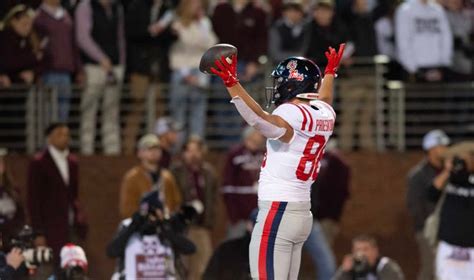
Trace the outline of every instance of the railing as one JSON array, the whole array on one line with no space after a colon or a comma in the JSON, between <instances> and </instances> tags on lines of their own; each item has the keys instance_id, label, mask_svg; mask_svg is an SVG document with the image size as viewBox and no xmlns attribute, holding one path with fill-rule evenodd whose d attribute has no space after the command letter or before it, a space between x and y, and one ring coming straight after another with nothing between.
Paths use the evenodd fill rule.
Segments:
<instances>
[{"instance_id":1,"label":"railing","mask_svg":"<svg viewBox=\"0 0 474 280\"><path fill-rule=\"evenodd\" d=\"M391 143L396 145L399 150L417 148L421 147L422 138L424 134L433 129L442 129L448 134L453 142L457 142L474 138L474 83L412 84L411 83L405 84L394 82L390 82L386 93L388 97L390 106L388 112L390 116L389 123L389 132Z\"/></svg>"},{"instance_id":2,"label":"railing","mask_svg":"<svg viewBox=\"0 0 474 280\"><path fill-rule=\"evenodd\" d=\"M406 84L396 81L387 81L383 78L388 60L382 56L371 58L360 58L356 60L356 66L349 70L351 77L368 76L372 84L370 91L376 101L369 104L374 115L369 124L375 132L368 136L362 136L357 133L350 136L355 138L370 137L375 143L374 149L381 151L388 149L396 149L400 151L412 148L419 148L423 134L434 128L444 129L455 141L474 137L474 83L454 84ZM58 119L57 112L57 92L51 88L15 86L7 89L0 89L0 145L20 152L33 153L45 144L43 132L48 124ZM223 87L218 83L209 88L206 92L208 99L206 127L206 139L211 149L225 149L239 141L243 121L229 101L228 95ZM156 118L171 113L168 106L169 88L166 84L152 85L144 101L145 111L139 134L153 131ZM72 135L71 149L79 151L80 115L80 101L82 89L75 87L72 94L69 124ZM341 106L340 88L345 78L336 80L336 95L334 107L338 115L334 138L340 138L343 119L339 117L344 110ZM120 123L123 128L125 118L131 110L130 88L123 85L120 106ZM265 102L264 91L265 85L272 84L262 78L260 82L244 85L257 101L263 106ZM100 135L96 135L96 147L101 150ZM359 148L356 144L353 148Z\"/></svg>"},{"instance_id":3,"label":"railing","mask_svg":"<svg viewBox=\"0 0 474 280\"><path fill-rule=\"evenodd\" d=\"M57 91L53 88L28 87L16 85L12 87L0 89L0 147L4 147L17 152L33 153L45 144L44 130L48 124L58 120L58 106ZM225 149L239 141L242 130L243 122L232 104L224 87L219 85L210 87L205 92L208 98L206 126L206 137L209 147L215 149ZM154 131L155 122L158 117L169 115L171 110L168 106L169 96L169 86L164 84L157 84L150 87L143 104L144 112L138 135ZM74 87L72 92L68 124L71 130L71 149L79 151L80 143L80 124L81 120L80 103L82 88ZM131 112L131 104L130 89L128 85L123 85L120 103L120 126L124 128L126 116ZM256 99L263 104L264 84L260 83L246 84L246 87ZM101 151L100 133L96 133L95 146ZM97 126L101 125L100 118L97 118Z\"/></svg>"}]
</instances>

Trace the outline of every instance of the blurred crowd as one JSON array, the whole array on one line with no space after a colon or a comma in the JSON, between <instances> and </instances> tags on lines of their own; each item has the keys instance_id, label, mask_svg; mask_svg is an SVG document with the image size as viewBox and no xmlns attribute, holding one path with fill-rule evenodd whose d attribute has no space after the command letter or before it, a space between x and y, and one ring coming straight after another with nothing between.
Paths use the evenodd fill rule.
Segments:
<instances>
[{"instance_id":1,"label":"blurred crowd","mask_svg":"<svg viewBox=\"0 0 474 280\"><path fill-rule=\"evenodd\" d=\"M3 19L0 35L0 86L7 87L15 84L40 85L57 93L58 106L57 119L67 123L70 113L71 92L73 83L83 88L80 97L80 153L88 155L95 152L96 124L97 116L101 117L101 138L104 154L133 153L144 116L144 102L151 91L158 91L156 84L169 85L167 96L168 104L160 104L169 108L173 118L186 128L180 140L182 145L189 134L205 137L207 105L207 88L223 86L198 71L199 60L205 50L216 43L231 43L239 49L239 78L244 84L262 80L265 65L272 65L289 56L302 55L314 60L321 68L325 67L324 51L329 47L347 42L340 82L342 108L348 109L341 117L341 147L348 150L353 146L352 139L356 106L348 106L355 100L370 108L374 107L373 75L360 77L352 70L361 65L373 63L373 55L382 54L390 58L388 78L417 82L443 82L472 80L474 10L470 2L461 0L412 0L401 3L396 0L251 0L219 1L189 0L81 0L10 0L1 2L0 15ZM358 117L363 126L359 126L362 141L359 146L370 149L374 147L372 122L374 110L366 110ZM122 132L119 121L121 86L126 82L130 87L130 109L124 119Z\"/></svg>"}]
</instances>

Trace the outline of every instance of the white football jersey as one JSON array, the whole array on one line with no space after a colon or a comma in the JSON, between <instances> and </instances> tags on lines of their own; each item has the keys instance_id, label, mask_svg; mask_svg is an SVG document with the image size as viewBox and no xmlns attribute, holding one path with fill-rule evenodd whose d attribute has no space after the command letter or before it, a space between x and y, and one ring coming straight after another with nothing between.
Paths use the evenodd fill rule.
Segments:
<instances>
[{"instance_id":1,"label":"white football jersey","mask_svg":"<svg viewBox=\"0 0 474 280\"><path fill-rule=\"evenodd\" d=\"M266 144L267 150L266 157L263 161L260 176L258 194L259 200L296 202L301 201L310 201L310 197L311 185L315 180L319 171L320 160L323 155L325 146L333 132L334 124L336 115L332 107L328 104L319 100L311 100L310 105L301 103L297 104L289 103L282 104L274 110L273 115L277 115L283 118L294 129L294 133L293 137L289 143L284 143L279 140L272 140L268 139Z\"/></svg>"}]
</instances>

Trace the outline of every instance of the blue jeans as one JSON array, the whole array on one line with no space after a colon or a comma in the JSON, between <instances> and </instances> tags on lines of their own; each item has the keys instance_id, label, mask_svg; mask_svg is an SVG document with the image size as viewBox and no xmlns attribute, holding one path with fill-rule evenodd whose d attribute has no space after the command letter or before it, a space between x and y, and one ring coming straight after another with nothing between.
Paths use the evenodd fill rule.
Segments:
<instances>
[{"instance_id":1,"label":"blue jeans","mask_svg":"<svg viewBox=\"0 0 474 280\"><path fill-rule=\"evenodd\" d=\"M336 267L335 258L331 249L326 241L318 221L314 220L312 229L310 234L308 238L304 244L303 249L307 251L311 256L313 263L314 267L316 267L318 276L317 279L322 280L330 280L335 273Z\"/></svg>"},{"instance_id":2,"label":"blue jeans","mask_svg":"<svg viewBox=\"0 0 474 280\"><path fill-rule=\"evenodd\" d=\"M58 120L62 122L67 122L69 116L70 100L72 91L71 88L71 78L70 73L64 72L47 72L42 75L42 78L44 85L55 88L58 94Z\"/></svg>"},{"instance_id":3,"label":"blue jeans","mask_svg":"<svg viewBox=\"0 0 474 280\"><path fill-rule=\"evenodd\" d=\"M188 135L195 135L205 138L205 129L207 105L207 98L206 91L199 87L186 84L184 80L185 76L179 71L175 71L172 73L169 103L170 113L173 119L183 125L186 129L186 135L182 135L184 139L181 139L181 143ZM193 69L190 74L198 76L205 74L200 73L198 69Z\"/></svg>"}]
</instances>

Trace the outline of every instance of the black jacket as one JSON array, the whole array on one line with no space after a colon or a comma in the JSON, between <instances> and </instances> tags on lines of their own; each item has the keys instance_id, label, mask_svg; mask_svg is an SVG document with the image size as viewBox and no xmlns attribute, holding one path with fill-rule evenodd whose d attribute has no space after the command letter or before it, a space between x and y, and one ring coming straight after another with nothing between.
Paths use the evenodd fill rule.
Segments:
<instances>
[{"instance_id":1,"label":"black jacket","mask_svg":"<svg viewBox=\"0 0 474 280\"><path fill-rule=\"evenodd\" d=\"M345 25L341 22L335 19L331 25L327 27L323 27L319 25L313 20L307 24L306 29L307 27L306 33L309 38L306 52L305 53L305 57L307 57L314 61L320 68L323 73L327 64L327 60L325 56L325 52L327 51L329 46L337 48L340 44L346 42L348 38L348 34Z\"/></svg>"},{"instance_id":2,"label":"black jacket","mask_svg":"<svg viewBox=\"0 0 474 280\"><path fill-rule=\"evenodd\" d=\"M209 262L204 274L203 279L210 280L230 279L237 280L245 280L250 279L249 254L250 234L247 234L243 237L227 241L221 244L215 251L210 261Z\"/></svg>"},{"instance_id":3,"label":"black jacket","mask_svg":"<svg viewBox=\"0 0 474 280\"><path fill-rule=\"evenodd\" d=\"M434 179L439 171L437 170L425 159L419 163L413 168L410 171L407 178L408 187L406 197L408 210L413 219L416 232L422 232L426 218L434 211L436 201L431 201L429 197L429 190L432 185Z\"/></svg>"},{"instance_id":4,"label":"black jacket","mask_svg":"<svg viewBox=\"0 0 474 280\"><path fill-rule=\"evenodd\" d=\"M445 200L442 206L440 216L440 222L438 235L439 239L453 245L463 247L474 247L474 220L473 216L474 210L474 173L469 173L465 170L460 172L452 172L448 183L445 190L446 194ZM430 190L431 197L434 201L439 198L442 192L432 186Z\"/></svg>"},{"instance_id":5,"label":"black jacket","mask_svg":"<svg viewBox=\"0 0 474 280\"><path fill-rule=\"evenodd\" d=\"M157 77L162 81L166 82L169 78L169 65L168 54L170 46L177 37L172 32L170 26L157 36L153 38L148 31L148 28L151 23L150 21L153 2L152 0L134 0L128 6L126 14L126 30L128 46L128 69L130 73L140 73L146 75L152 75ZM158 20L166 11L171 8L172 4L164 1L160 9L158 15ZM157 64L157 68L152 66Z\"/></svg>"},{"instance_id":6,"label":"black jacket","mask_svg":"<svg viewBox=\"0 0 474 280\"><path fill-rule=\"evenodd\" d=\"M149 224L147 224L146 218L138 213L135 213L129 222L129 218L122 222L116 235L106 248L106 252L109 257L119 259L118 266L118 271L122 271L124 269L125 251L129 240L134 233L143 233L145 228L149 228ZM164 222L160 227L160 232L156 232L162 241L165 240L169 243L175 254L182 254L186 255L194 253L196 249L194 244L173 228L172 223ZM148 233L144 235L150 234Z\"/></svg>"}]
</instances>

